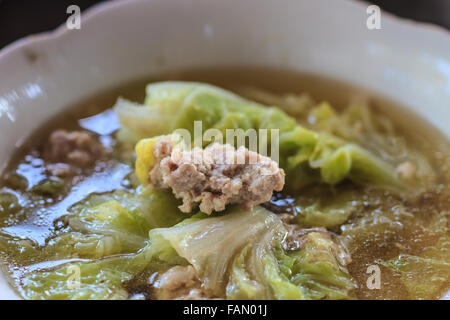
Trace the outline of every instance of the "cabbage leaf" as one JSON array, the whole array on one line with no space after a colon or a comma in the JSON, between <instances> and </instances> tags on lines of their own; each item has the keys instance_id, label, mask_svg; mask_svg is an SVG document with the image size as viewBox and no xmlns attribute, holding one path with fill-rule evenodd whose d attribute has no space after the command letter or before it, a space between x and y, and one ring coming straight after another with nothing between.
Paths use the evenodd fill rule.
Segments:
<instances>
[{"instance_id":1,"label":"cabbage leaf","mask_svg":"<svg viewBox=\"0 0 450 320\"><path fill-rule=\"evenodd\" d=\"M81 260L77 258L55 261L56 266L50 270L34 265L28 267L30 271L23 276L21 289L24 297L34 299L120 299L127 298L126 283L142 273L154 270L164 271L172 266L192 264L204 287L213 297L224 297L228 299L347 299L352 297L353 282L340 259L340 247L326 234L308 232L304 247L297 251L282 249L287 231L279 218L258 205L253 211L244 211L237 207L230 207L225 214L212 217L199 213L169 228L154 228L149 231L149 238L141 249L135 252L117 254L98 259ZM80 275L78 282L69 286L74 270ZM126 222L124 228L136 227ZM103 211L95 209L96 214L104 215ZM127 220L129 216L118 218ZM109 209L111 202L106 202Z\"/></svg>"},{"instance_id":2,"label":"cabbage leaf","mask_svg":"<svg viewBox=\"0 0 450 320\"><path fill-rule=\"evenodd\" d=\"M434 217L428 226L438 238L434 244L425 248L421 253L416 255L403 253L392 259L379 262L384 266L388 268L400 276L401 281L405 287L411 299L438 299L450 287L450 240L448 236L448 222L446 217Z\"/></svg>"},{"instance_id":3,"label":"cabbage leaf","mask_svg":"<svg viewBox=\"0 0 450 320\"><path fill-rule=\"evenodd\" d=\"M150 231L150 244L161 249L153 255L166 262L175 263L175 252L194 267L206 290L219 297L224 296L228 299L347 299L352 297L353 281L340 258L342 249L328 236L320 233L308 233L305 246L298 251L287 251L282 248L285 240L286 230L277 216L258 206L250 212L234 207L223 215L211 217L201 214L185 220L171 228L154 229Z\"/></svg>"},{"instance_id":4,"label":"cabbage leaf","mask_svg":"<svg viewBox=\"0 0 450 320\"><path fill-rule=\"evenodd\" d=\"M173 228L154 229L150 231L150 244L154 242L154 237L163 237L179 255L193 265L199 276L204 282L205 288L219 296L223 294L227 283L226 277L229 264L233 257L246 245L250 243L259 245L263 244L269 246L272 241L281 240L284 229L280 221L277 217L261 207L255 207L253 211L243 211L239 209L230 210L222 216L203 219L186 220ZM267 241L261 241L264 236Z\"/></svg>"},{"instance_id":5,"label":"cabbage leaf","mask_svg":"<svg viewBox=\"0 0 450 320\"><path fill-rule=\"evenodd\" d=\"M26 246L26 255L41 257L43 249L46 257L54 260L35 263L25 267L26 272L21 279L21 290L23 297L31 299L123 299L129 296L123 285L146 269L166 269L172 265L185 263L176 253L172 264L157 257L153 248L148 245L148 231L154 228L172 226L186 217L177 209L178 203L169 192L160 190L139 189L135 193L119 190L112 193L91 196L73 207L70 214L66 218L69 230L56 236L42 249ZM72 278L78 280L72 285L67 281ZM71 277L78 275L79 279Z\"/></svg>"},{"instance_id":6,"label":"cabbage leaf","mask_svg":"<svg viewBox=\"0 0 450 320\"><path fill-rule=\"evenodd\" d=\"M227 299L276 299L287 300L332 299L350 299L354 298L355 283L342 262L339 258L342 249L330 238L320 233L312 232L306 235L305 244L300 250L289 252L279 248L266 252L262 260L255 254L251 255L251 251L245 250L234 260L230 281L227 287ZM258 270L254 267L262 264Z\"/></svg>"},{"instance_id":7,"label":"cabbage leaf","mask_svg":"<svg viewBox=\"0 0 450 320\"><path fill-rule=\"evenodd\" d=\"M271 136L271 130L279 129L280 166L287 171L287 186L293 189L315 182L323 182L334 185L346 178L362 183L368 183L393 188L405 187L395 170L392 166L361 147L330 134L312 131L301 126L291 117L276 107L269 107L247 100L227 91L207 84L184 82L162 82L148 85L145 104L140 106L120 99L115 108L123 128L120 137L135 143L139 140L172 133L176 129L185 128L193 135L194 121L202 121L203 130L213 128L218 129L225 133L225 129L268 129L268 134L265 138ZM267 150L271 150L270 140ZM141 152L137 157L143 157Z\"/></svg>"}]
</instances>

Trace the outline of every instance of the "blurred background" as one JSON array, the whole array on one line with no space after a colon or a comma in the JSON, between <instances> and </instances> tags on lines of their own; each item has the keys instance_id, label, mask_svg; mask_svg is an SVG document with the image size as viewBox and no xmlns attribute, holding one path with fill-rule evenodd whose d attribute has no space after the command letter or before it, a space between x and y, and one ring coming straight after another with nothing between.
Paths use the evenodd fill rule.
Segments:
<instances>
[{"instance_id":1,"label":"blurred background","mask_svg":"<svg viewBox=\"0 0 450 320\"><path fill-rule=\"evenodd\" d=\"M15 40L27 35L44 31L52 30L66 21L67 17L66 10L69 5L76 4L83 10L97 3L108 1L106 0L18 0L0 0L0 49ZM369 3L377 4L384 10L399 16L419 21L437 24L450 30L450 0L373 0Z\"/></svg>"}]
</instances>

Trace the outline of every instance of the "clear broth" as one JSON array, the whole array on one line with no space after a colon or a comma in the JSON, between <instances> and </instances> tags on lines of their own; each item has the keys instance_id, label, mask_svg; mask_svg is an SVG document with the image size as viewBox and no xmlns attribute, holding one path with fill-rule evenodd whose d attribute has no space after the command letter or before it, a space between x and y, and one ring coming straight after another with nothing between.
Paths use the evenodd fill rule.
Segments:
<instances>
[{"instance_id":1,"label":"clear broth","mask_svg":"<svg viewBox=\"0 0 450 320\"><path fill-rule=\"evenodd\" d=\"M151 81L174 80L207 82L234 91L241 86L250 86L260 88L276 94L285 93L296 93L307 92L317 101L328 101L338 109L346 106L356 96L364 96L368 98L370 104L377 112L388 114L400 133L419 146L422 151L430 157L434 166L440 172L440 183L447 185L449 180L450 144L448 138L422 119L405 108L389 100L357 87L348 85L338 81L312 75L302 74L286 71L263 69L229 68L216 68L218 69L189 70L170 73L149 79L139 80L104 92L68 107L58 116L50 120L21 146L13 156L5 172L13 170L19 161L29 154L32 149L42 145L50 132L58 128L73 129L79 129L78 120L91 116L113 106L117 98L121 96L133 101L142 102L145 94L145 86ZM369 290L365 285L367 275L365 271L368 265L373 264L377 259L391 256L398 252L398 248L388 241L402 242L402 245L408 245L408 241L414 242L413 236L408 240L408 235L400 235L400 239L390 239L380 247L380 243L376 242L362 244L361 248L353 253L353 261L349 266L349 270L358 283L357 296L363 299L405 299L410 298L396 275L384 269L382 290ZM27 263L19 256L13 257L15 267L9 269L13 285L20 276L21 265ZM427 211L434 201L442 202L442 197L431 195L431 200L419 202L415 205L419 211ZM448 202L443 201L441 210L449 210ZM12 264L11 257L5 256L6 261ZM17 222L21 222L25 217L17 217ZM386 197L386 206L390 200ZM392 206L399 200L393 200ZM104 180L105 185L111 182ZM444 286L440 295L444 294ZM0 226L5 224L0 220ZM129 292L134 292L133 287ZM0 181L0 187L4 184ZM415 233L415 237L421 237Z\"/></svg>"}]
</instances>

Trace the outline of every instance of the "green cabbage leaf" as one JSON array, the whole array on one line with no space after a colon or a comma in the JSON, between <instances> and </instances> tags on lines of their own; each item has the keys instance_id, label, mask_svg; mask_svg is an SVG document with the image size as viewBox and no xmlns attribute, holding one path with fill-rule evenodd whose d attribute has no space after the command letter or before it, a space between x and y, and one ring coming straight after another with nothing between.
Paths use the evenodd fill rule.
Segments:
<instances>
[{"instance_id":1,"label":"green cabbage leaf","mask_svg":"<svg viewBox=\"0 0 450 320\"><path fill-rule=\"evenodd\" d=\"M135 192L120 190L107 194L93 195L73 207L70 214L65 218L68 230L57 235L43 248L28 246L22 248L31 262L42 255L43 250L50 261L38 261L25 267L26 272L20 279L20 285L23 296L30 299L117 299L127 298L128 294L123 285L147 269L167 269L171 264L153 257L154 253L153 248L148 246L148 232L153 228L173 226L186 217L177 209L178 203L168 191L140 189ZM182 264L182 260L175 254L174 264ZM74 285L70 285L71 276L76 280Z\"/></svg>"},{"instance_id":2,"label":"green cabbage leaf","mask_svg":"<svg viewBox=\"0 0 450 320\"><path fill-rule=\"evenodd\" d=\"M419 254L400 254L395 258L385 261L381 261L380 264L390 269L398 276L408 292L410 299L439 299L443 293L447 290L450 285L450 239L448 236L448 222L446 217L434 217L427 228L432 229L434 234L438 236L437 240L434 244L427 247Z\"/></svg>"},{"instance_id":3,"label":"green cabbage leaf","mask_svg":"<svg viewBox=\"0 0 450 320\"><path fill-rule=\"evenodd\" d=\"M154 229L150 231L150 246L161 248L155 255L168 262L175 263L175 255L171 248L182 258L194 267L206 290L214 296L232 299L351 299L354 286L352 279L340 258L342 248L327 235L319 233L307 233L305 244L298 252L282 249L287 231L277 216L258 206L250 212L237 208L228 209L227 213L219 216L206 218L203 213L170 228Z\"/></svg>"},{"instance_id":4,"label":"green cabbage leaf","mask_svg":"<svg viewBox=\"0 0 450 320\"><path fill-rule=\"evenodd\" d=\"M293 300L328 299L350 299L354 298L355 283L345 267L344 262L339 259L342 248L327 236L316 232L306 234L305 244L299 251L288 251L278 248L266 252L262 260L253 249L246 248L235 258L231 272L230 281L227 287L227 299L270 299Z\"/></svg>"},{"instance_id":5,"label":"green cabbage leaf","mask_svg":"<svg viewBox=\"0 0 450 320\"><path fill-rule=\"evenodd\" d=\"M29 266L28 271L21 279L21 289L24 297L32 299L122 299L127 297L126 284L142 273L162 272L175 265L192 265L203 284L203 288L213 297L224 297L228 299L347 299L352 297L353 281L340 258L342 254L340 246L328 234L316 232L308 233L302 247L298 250L284 249L284 243L287 232L279 217L263 208L256 206L253 211L245 211L236 207L229 208L225 214L211 217L199 213L178 223L172 227L151 229L143 247L135 252L115 254L96 259L86 259L74 258ZM142 231L129 221L129 216L120 216L125 207L118 208L119 213L107 213L113 217L111 224L117 219L124 222L120 230L132 230L138 234ZM94 209L97 215L104 215L103 210ZM106 207L111 209L111 202L105 202Z\"/></svg>"},{"instance_id":6,"label":"green cabbage leaf","mask_svg":"<svg viewBox=\"0 0 450 320\"><path fill-rule=\"evenodd\" d=\"M247 100L227 91L207 84L184 82L163 82L148 85L145 105L139 105L123 100L118 101L115 108L122 126L119 138L135 143L141 139L170 133L179 128L187 129L193 137L194 121L202 121L202 130L213 128L223 131L223 137L226 138L226 129L268 129L268 134L262 139L267 139L269 144L267 150L271 151L270 138L273 129L279 129L279 156L280 164L287 172L287 186L294 189L316 182L335 184L347 178L357 182L374 184L394 188L405 187L403 183L396 172L394 167L385 161L359 146L327 133L313 131L299 125L296 120L277 107L269 107Z\"/></svg>"}]
</instances>

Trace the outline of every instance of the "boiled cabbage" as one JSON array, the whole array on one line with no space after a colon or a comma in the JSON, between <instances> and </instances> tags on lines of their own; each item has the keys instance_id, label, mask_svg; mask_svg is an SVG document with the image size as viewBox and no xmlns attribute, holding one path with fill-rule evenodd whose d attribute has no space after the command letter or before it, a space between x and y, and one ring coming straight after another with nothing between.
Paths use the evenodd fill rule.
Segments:
<instances>
[{"instance_id":1,"label":"boiled cabbage","mask_svg":"<svg viewBox=\"0 0 450 320\"><path fill-rule=\"evenodd\" d=\"M68 225L68 230L49 240L48 244L42 249L31 246L24 247L28 256L42 256L43 249L46 257L54 260L30 265L26 267L27 272L21 280L24 297L34 299L104 299L128 298L128 294L123 286L124 282L131 280L146 268L161 268L166 269L171 265L154 257L153 247L148 247L148 231L153 228L173 226L185 217L177 208L178 203L168 191L140 189L134 193L119 190L112 193L91 196L71 209L71 214L65 217ZM73 272L78 272L80 277L79 282L72 287L67 285L67 280ZM176 256L173 264L180 264L184 261Z\"/></svg>"},{"instance_id":2,"label":"boiled cabbage","mask_svg":"<svg viewBox=\"0 0 450 320\"><path fill-rule=\"evenodd\" d=\"M349 299L354 298L355 283L340 258L342 248L324 234L313 232L306 235L305 244L299 251L285 251L279 248L271 251L266 251L263 259L246 249L234 261L231 273L230 281L227 288L227 298L232 299L285 299L294 300L317 299Z\"/></svg>"},{"instance_id":3,"label":"boiled cabbage","mask_svg":"<svg viewBox=\"0 0 450 320\"><path fill-rule=\"evenodd\" d=\"M301 126L291 117L276 107L268 107L249 101L227 91L206 84L175 82L165 82L148 85L145 105L140 106L120 99L115 108L123 128L120 136L134 142L141 139L170 133L179 128L188 129L193 136L194 121L202 121L203 130L214 128L223 132L223 136L226 137L225 129L268 129L268 134L264 139L270 136L273 129L279 130L279 156L280 164L287 172L287 186L296 189L312 182L321 182L335 184L346 178L359 182L398 188L404 185L391 165L355 144L349 143L330 134L315 132ZM268 140L268 151L273 147ZM137 157L144 157L140 152Z\"/></svg>"},{"instance_id":4,"label":"boiled cabbage","mask_svg":"<svg viewBox=\"0 0 450 320\"><path fill-rule=\"evenodd\" d=\"M150 244L155 236L164 238L179 255L193 265L199 276L204 282L205 288L217 295L223 294L227 283L226 277L228 266L233 257L246 245L250 243L264 243L261 239L270 233L269 242L275 241L281 237L284 230L280 220L274 215L260 207L255 207L253 211L232 210L223 216L187 221L171 228L161 229L154 229L150 231Z\"/></svg>"},{"instance_id":5,"label":"boiled cabbage","mask_svg":"<svg viewBox=\"0 0 450 320\"><path fill-rule=\"evenodd\" d=\"M286 231L278 217L257 205L253 211L244 211L238 208L233 208L221 216L205 218L204 214L185 220L172 228L154 229L150 231L150 246L162 248L153 256L159 256L159 260L176 263L174 252L193 266L203 283L204 288L219 298L224 295L229 299L340 299L351 298L354 285L352 279L340 258L342 249L327 235L312 232L307 235L306 244L298 251L286 251L283 247Z\"/></svg>"},{"instance_id":6,"label":"boiled cabbage","mask_svg":"<svg viewBox=\"0 0 450 320\"><path fill-rule=\"evenodd\" d=\"M323 187L319 188L310 188L297 197L292 205L292 209L294 216L294 221L303 226L308 227L325 227L329 228L341 225L347 221L352 215L360 211L363 206L361 198L362 194L356 191L346 189L341 185L339 193L333 189L329 190Z\"/></svg>"},{"instance_id":7,"label":"boiled cabbage","mask_svg":"<svg viewBox=\"0 0 450 320\"><path fill-rule=\"evenodd\" d=\"M120 299L124 299L128 298L128 294L123 284L132 279L138 274L148 267L151 261L151 257L148 245L136 253L119 255L101 260L96 260L77 262L70 262L61 261L62 266L50 271L43 271L39 270L26 273L21 280L21 292L24 297L30 299L57 299L72 300L77 299L81 300Z\"/></svg>"},{"instance_id":8,"label":"boiled cabbage","mask_svg":"<svg viewBox=\"0 0 450 320\"><path fill-rule=\"evenodd\" d=\"M449 287L450 283L450 241L448 235L448 222L446 217L442 217L434 216L427 228L431 229L435 236L439 237L433 245L426 247L419 255L407 254L401 254L394 258L387 261L381 261L380 263L400 276L401 281L408 292L411 299L435 299L439 298L443 291Z\"/></svg>"}]
</instances>

